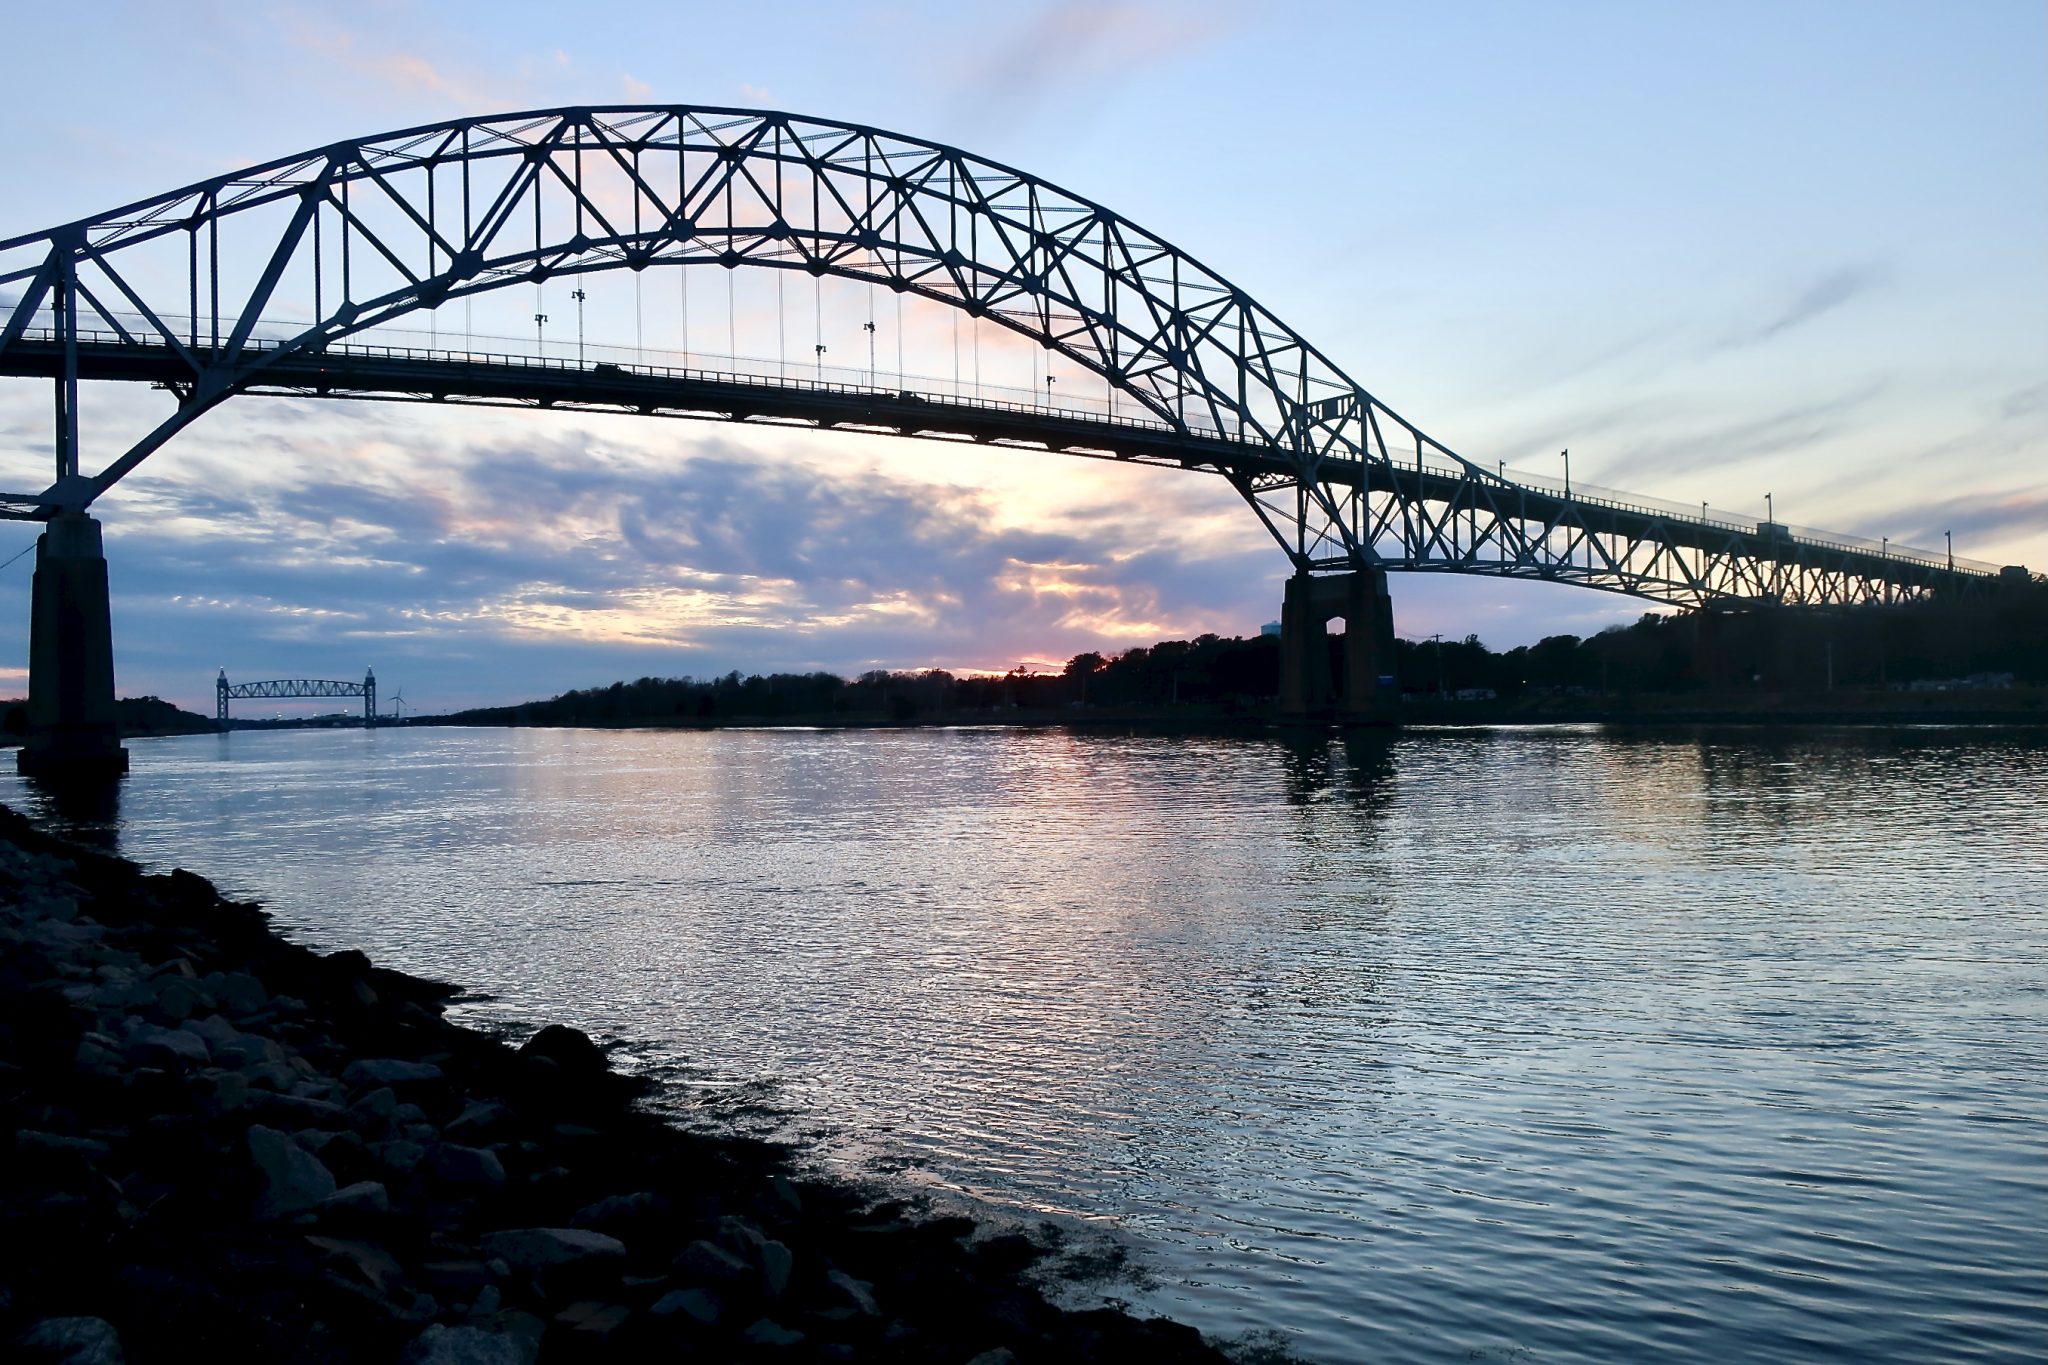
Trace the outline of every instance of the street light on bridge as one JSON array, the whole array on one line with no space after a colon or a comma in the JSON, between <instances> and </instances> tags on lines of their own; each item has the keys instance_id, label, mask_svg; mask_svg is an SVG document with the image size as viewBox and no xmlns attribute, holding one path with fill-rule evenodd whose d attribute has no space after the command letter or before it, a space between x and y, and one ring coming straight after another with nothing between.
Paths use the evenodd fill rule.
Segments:
<instances>
[{"instance_id":1,"label":"street light on bridge","mask_svg":"<svg viewBox=\"0 0 2048 1365\"><path fill-rule=\"evenodd\" d=\"M1561 457L1564 463L1564 494L1568 499L1571 495L1569 456L1569 451L1567 447L1561 453Z\"/></svg>"},{"instance_id":2,"label":"street light on bridge","mask_svg":"<svg viewBox=\"0 0 2048 1365\"><path fill-rule=\"evenodd\" d=\"M1047 389L1047 404L1049 410L1053 407L1053 386L1057 377L1048 373L1045 378Z\"/></svg>"},{"instance_id":3,"label":"street light on bridge","mask_svg":"<svg viewBox=\"0 0 2048 1365\"><path fill-rule=\"evenodd\" d=\"M579 287L571 295L577 306L578 342L577 361L580 369L584 362L584 304L587 296L585 291Z\"/></svg>"},{"instance_id":4,"label":"street light on bridge","mask_svg":"<svg viewBox=\"0 0 2048 1365\"><path fill-rule=\"evenodd\" d=\"M544 313L537 312L533 315L536 326L537 338L537 348L544 360L544 325L548 318Z\"/></svg>"},{"instance_id":5,"label":"street light on bridge","mask_svg":"<svg viewBox=\"0 0 2048 1365\"><path fill-rule=\"evenodd\" d=\"M822 384L822 364L823 356L827 353L828 347L823 343L818 343L814 345L816 359L818 379Z\"/></svg>"}]
</instances>

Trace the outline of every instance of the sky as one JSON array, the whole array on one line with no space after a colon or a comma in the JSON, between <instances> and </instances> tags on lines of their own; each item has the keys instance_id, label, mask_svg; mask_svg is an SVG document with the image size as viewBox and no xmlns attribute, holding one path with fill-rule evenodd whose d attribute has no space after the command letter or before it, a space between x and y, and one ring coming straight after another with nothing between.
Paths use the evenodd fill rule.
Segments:
<instances>
[{"instance_id":1,"label":"sky","mask_svg":"<svg viewBox=\"0 0 2048 1365\"><path fill-rule=\"evenodd\" d=\"M13 8L6 21L17 62L0 97L0 240L306 148L454 116L588 103L738 104L876 125L1012 164L1117 210L1241 285L1390 406L1469 459L1555 475L1568 446L1574 479L1739 513L1858 534L2048 569L2048 7L2034 1L1774 3L1076 3L570 7L522 3L103 4ZM621 678L820 668L1004 669L1209 632L1247 635L1277 616L1286 560L1221 481L1181 472L885 438L643 419L241 398L204 417L96 505L109 549L119 690L207 710L214 677L377 677L425 711L521 699ZM1392 583L1400 634L1476 635L1498 648L1636 619L1642 601L1553 585L1405 574ZM0 487L40 489L50 466L48 385L0 380ZM104 464L166 400L120 386L90 386L84 400L88 469ZM24 689L31 554L0 569L0 693ZM633 342L633 308L592 282L592 341ZM0 522L0 559L31 545L34 527Z\"/></svg>"}]
</instances>

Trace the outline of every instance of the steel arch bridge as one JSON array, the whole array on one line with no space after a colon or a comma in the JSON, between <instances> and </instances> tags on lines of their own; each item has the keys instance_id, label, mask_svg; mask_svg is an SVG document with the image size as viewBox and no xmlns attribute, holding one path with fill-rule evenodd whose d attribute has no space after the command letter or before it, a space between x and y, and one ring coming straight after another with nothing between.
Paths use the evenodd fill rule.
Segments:
<instances>
[{"instance_id":1,"label":"steel arch bridge","mask_svg":"<svg viewBox=\"0 0 2048 1365\"><path fill-rule=\"evenodd\" d=\"M1750 602L1844 604L1973 592L1995 578L1996 568L1923 551L1679 509L1652 500L1492 470L1454 453L1388 408L1313 345L1225 278L1096 202L960 150L867 127L770 112L673 106L572 108L460 120L319 148L0 245L0 374L55 380L55 480L42 492L0 493L0 516L43 520L84 510L178 431L239 393L470 402L796 424L1018 445L1205 471L1227 479L1286 552L1298 577L1393 569L1565 581L1691 607ZM488 291L599 272L706 266L764 268L851 279L940 302L1021 334L1101 378L1130 404L1121 416L878 387L690 370L367 345L360 333ZM77 436L80 380L146 381L174 395L169 415L95 474L83 469Z\"/></svg>"}]
</instances>

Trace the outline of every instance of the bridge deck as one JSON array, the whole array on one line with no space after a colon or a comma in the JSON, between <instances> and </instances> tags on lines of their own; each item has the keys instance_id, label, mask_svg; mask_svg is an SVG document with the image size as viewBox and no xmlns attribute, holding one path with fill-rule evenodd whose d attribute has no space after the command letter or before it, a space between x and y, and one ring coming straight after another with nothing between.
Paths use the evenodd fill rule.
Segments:
<instances>
[{"instance_id":1,"label":"bridge deck","mask_svg":"<svg viewBox=\"0 0 2048 1365\"><path fill-rule=\"evenodd\" d=\"M276 396L434 402L629 414L858 431L1028 448L1233 475L1268 490L1292 485L1300 478L1296 460L1262 441L1172 426L1163 421L947 393L703 369L562 360L445 349L349 344L314 352L287 352L268 359L249 392ZM1328 459L1316 469L1321 481L1545 526L1570 524L1587 532L1772 563L1806 563L1823 553L1836 572L1923 589L1931 576L1981 580L1996 576L1999 566L1810 530L1694 514L1610 490L1578 486L1569 491L1469 465L1428 458L1414 463ZM82 333L76 347L78 378L182 387L192 380L192 366L172 349L106 333ZM63 372L63 347L50 329L29 329L0 354L0 375L54 378ZM0 493L0 516L37 516L38 495ZM1460 567L1449 558L1403 565L1419 569ZM1351 567L1333 557L1318 568ZM1530 576L1553 576L1532 564Z\"/></svg>"}]
</instances>

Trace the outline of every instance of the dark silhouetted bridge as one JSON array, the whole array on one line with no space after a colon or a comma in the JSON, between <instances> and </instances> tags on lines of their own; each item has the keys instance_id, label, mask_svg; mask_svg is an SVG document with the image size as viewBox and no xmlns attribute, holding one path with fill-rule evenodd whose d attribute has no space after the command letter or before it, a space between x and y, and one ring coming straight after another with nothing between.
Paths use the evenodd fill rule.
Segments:
<instances>
[{"instance_id":1,"label":"dark silhouetted bridge","mask_svg":"<svg viewBox=\"0 0 2048 1365\"><path fill-rule=\"evenodd\" d=\"M376 687L373 669L368 671L361 682L314 679L287 679L231 684L223 667L218 676L216 687L217 721L224 726L230 722L230 702L239 699L309 699L362 697L364 706L363 715L365 726L372 727L376 724Z\"/></svg>"},{"instance_id":2,"label":"dark silhouetted bridge","mask_svg":"<svg viewBox=\"0 0 2048 1365\"><path fill-rule=\"evenodd\" d=\"M0 515L45 521L32 626L30 763L82 764L111 753L111 657L95 500L178 432L231 397L247 394L467 403L781 424L1011 446L1192 469L1226 479L1279 544L1294 568L1284 610L1284 702L1300 710L1328 700L1319 640L1330 617L1349 619L1349 707L1365 714L1383 708L1392 634L1385 571L1451 572L1567 582L1684 606L1881 603L1984 591L2002 572L1993 565L1532 476L1460 457L1393 412L1308 341L1222 276L1096 202L959 150L866 127L733 108L570 108L456 121L320 148L0 245L0 375L48 377L55 389L55 479L43 490L0 493ZM507 353L379 343L404 318L512 286L672 267L756 268L847 280L947 306L1021 336L1103 383L1102 403L1047 392L1006 400L877 373L828 381L819 341L815 376L622 360ZM174 400L156 427L91 473L77 442L79 383L90 379L153 384Z\"/></svg>"}]
</instances>

